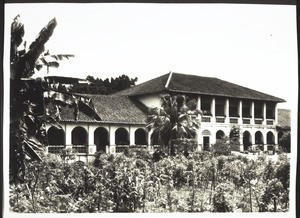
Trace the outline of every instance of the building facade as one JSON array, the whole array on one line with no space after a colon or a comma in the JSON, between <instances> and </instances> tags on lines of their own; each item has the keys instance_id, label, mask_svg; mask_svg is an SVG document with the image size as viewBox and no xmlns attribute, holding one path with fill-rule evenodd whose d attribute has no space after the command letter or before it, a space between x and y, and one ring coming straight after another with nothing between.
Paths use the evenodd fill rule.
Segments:
<instances>
[{"instance_id":1,"label":"building facade","mask_svg":"<svg viewBox=\"0 0 300 218\"><path fill-rule=\"evenodd\" d=\"M233 126L240 128L240 151L248 150L250 146L258 146L261 150L266 151L274 148L278 142L278 133L276 128L278 124L278 103L283 102L285 100L216 78L196 76L171 72L162 76L143 83L109 96L93 95L87 96L91 98L102 121L95 122L81 113L76 121L70 116L73 112L69 109L60 111L60 122L64 128L59 133L52 127L47 127L49 142L49 152L57 152L64 147L70 147L74 148L82 154L86 156L92 155L97 151L101 151L108 153L115 153L120 151L127 146L144 146L151 150L153 147L150 142L151 133L146 128L146 123L148 108L160 107L160 98L161 94L167 94L174 95L181 94L185 95L196 102L196 108L201 110L203 114L200 127L197 134L198 150L206 150L219 139L229 136Z\"/></svg>"}]
</instances>

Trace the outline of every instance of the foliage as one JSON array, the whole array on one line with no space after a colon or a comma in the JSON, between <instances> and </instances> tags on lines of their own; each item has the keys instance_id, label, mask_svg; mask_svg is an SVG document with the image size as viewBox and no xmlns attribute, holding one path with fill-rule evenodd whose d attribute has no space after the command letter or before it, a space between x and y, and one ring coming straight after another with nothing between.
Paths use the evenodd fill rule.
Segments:
<instances>
[{"instance_id":1,"label":"foliage","mask_svg":"<svg viewBox=\"0 0 300 218\"><path fill-rule=\"evenodd\" d=\"M77 108L77 112L80 110L96 119L100 119L94 110L90 100L80 96L71 95L66 93L62 93L51 90L49 84L42 79L33 79L31 76L35 73L35 69L39 70L44 64L48 68L55 64L56 68L59 65L57 61L72 57L72 55L58 55L50 56L56 60L48 63L45 59L48 54L43 54L45 48L45 44L51 36L57 24L55 18L50 21L40 32L35 41L31 43L27 50L25 42L24 49L18 49L22 43L25 32L24 27L20 20L20 16L17 16L12 23L11 28L11 40L10 69L11 73L10 82L11 92L10 101L10 182L15 182L24 181L26 169L26 158L33 160L41 160L40 153L44 152L44 147L48 145L47 135L44 124L49 123L57 128L61 128L53 114L47 112L45 106L45 101L53 102L57 105L68 105Z\"/></svg>"},{"instance_id":2,"label":"foliage","mask_svg":"<svg viewBox=\"0 0 300 218\"><path fill-rule=\"evenodd\" d=\"M211 147L213 153L217 156L222 155L230 155L231 153L231 149L229 144L228 143L226 138L222 139L220 139L216 141L216 143L212 145L212 149Z\"/></svg>"},{"instance_id":3,"label":"foliage","mask_svg":"<svg viewBox=\"0 0 300 218\"><path fill-rule=\"evenodd\" d=\"M188 152L186 148L187 146L192 147L194 143L190 143L193 141L187 141L187 139L196 140L196 131L200 125L200 117L197 115L202 115L202 112L200 110L194 109L192 100L187 103L187 97L183 95L172 96L168 94L166 95L161 95L161 108L153 108L149 110L147 127L154 131L151 135L151 143L161 145L163 151L169 155L176 155L176 148L175 144L185 147L185 152Z\"/></svg>"},{"instance_id":4,"label":"foliage","mask_svg":"<svg viewBox=\"0 0 300 218\"><path fill-rule=\"evenodd\" d=\"M286 152L290 153L291 151L291 136L290 131L286 131L288 132L284 132L282 137L279 140L279 146L284 150L282 151Z\"/></svg>"},{"instance_id":5,"label":"foliage","mask_svg":"<svg viewBox=\"0 0 300 218\"><path fill-rule=\"evenodd\" d=\"M235 125L234 124L231 128L229 137L230 143L231 144L238 144L239 146L239 142L241 131L239 127Z\"/></svg>"},{"instance_id":6,"label":"foliage","mask_svg":"<svg viewBox=\"0 0 300 218\"><path fill-rule=\"evenodd\" d=\"M135 85L138 79L137 78L130 78L126 75L122 74L124 75L119 76L119 77L102 80L103 79L96 78L96 79L92 76L87 76L87 78L86 79L90 82L87 84L73 84L69 91L74 93L91 94L99 94L108 95L131 87Z\"/></svg>"},{"instance_id":7,"label":"foliage","mask_svg":"<svg viewBox=\"0 0 300 218\"><path fill-rule=\"evenodd\" d=\"M225 156L231 155L231 151L239 151L239 143L233 142L232 141L228 143L229 139L226 137L222 139L218 139L215 144L212 145L211 149L213 153L217 156L222 155L227 155Z\"/></svg>"},{"instance_id":8,"label":"foliage","mask_svg":"<svg viewBox=\"0 0 300 218\"><path fill-rule=\"evenodd\" d=\"M64 162L59 155L41 155L44 161L40 162L32 161L26 162L27 166L24 183L10 185L10 209L15 212L40 212L45 213L54 212L59 213L64 212L88 213L109 212L227 212L242 211L246 212L271 211L289 211L289 159L282 154L276 162L268 161L265 155L255 160L242 159L236 156L222 156L214 157L206 152L196 152L187 157L180 155L173 157L165 157L155 163L151 158L151 154L146 150L137 150L125 154L114 155L102 153L98 154L95 160L98 164L89 165L82 162L74 161Z\"/></svg>"}]
</instances>

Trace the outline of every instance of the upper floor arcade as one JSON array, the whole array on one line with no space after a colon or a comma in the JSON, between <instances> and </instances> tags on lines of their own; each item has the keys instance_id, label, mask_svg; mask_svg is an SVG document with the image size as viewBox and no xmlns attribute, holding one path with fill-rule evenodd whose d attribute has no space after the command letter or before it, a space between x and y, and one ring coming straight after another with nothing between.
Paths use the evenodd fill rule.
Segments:
<instances>
[{"instance_id":1,"label":"upper floor arcade","mask_svg":"<svg viewBox=\"0 0 300 218\"><path fill-rule=\"evenodd\" d=\"M254 100L246 99L230 98L215 96L199 95L195 97L197 104L197 109L201 109L203 113L202 122L207 123L231 124L250 125L261 125L276 126L278 118L277 109L277 103L269 101Z\"/></svg>"}]
</instances>

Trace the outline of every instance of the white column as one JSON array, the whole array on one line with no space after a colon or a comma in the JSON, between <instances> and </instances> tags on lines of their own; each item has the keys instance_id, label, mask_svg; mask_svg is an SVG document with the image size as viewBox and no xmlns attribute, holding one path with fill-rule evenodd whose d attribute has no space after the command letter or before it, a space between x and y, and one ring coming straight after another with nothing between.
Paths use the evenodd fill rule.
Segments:
<instances>
[{"instance_id":1,"label":"white column","mask_svg":"<svg viewBox=\"0 0 300 218\"><path fill-rule=\"evenodd\" d=\"M65 137L67 137L65 139L66 145L71 145L72 143L72 132L73 128L67 125L66 126L65 135L66 133Z\"/></svg>"},{"instance_id":2,"label":"white column","mask_svg":"<svg viewBox=\"0 0 300 218\"><path fill-rule=\"evenodd\" d=\"M273 132L274 136L274 144L277 145L278 143L278 135L276 131Z\"/></svg>"},{"instance_id":3,"label":"white column","mask_svg":"<svg viewBox=\"0 0 300 218\"><path fill-rule=\"evenodd\" d=\"M198 96L197 101L197 109L201 110L201 96Z\"/></svg>"},{"instance_id":4,"label":"white column","mask_svg":"<svg viewBox=\"0 0 300 218\"><path fill-rule=\"evenodd\" d=\"M252 131L251 134L251 140L253 146L255 143L255 131Z\"/></svg>"},{"instance_id":5,"label":"white column","mask_svg":"<svg viewBox=\"0 0 300 218\"><path fill-rule=\"evenodd\" d=\"M88 154L93 154L97 151L97 147L94 143L94 132L92 127L91 129L89 123L87 127L88 131Z\"/></svg>"},{"instance_id":6,"label":"white column","mask_svg":"<svg viewBox=\"0 0 300 218\"><path fill-rule=\"evenodd\" d=\"M263 123L261 124L266 125L266 102L264 102L263 105Z\"/></svg>"},{"instance_id":7,"label":"white column","mask_svg":"<svg viewBox=\"0 0 300 218\"><path fill-rule=\"evenodd\" d=\"M211 114L212 112L211 122L214 123L215 121L215 99L213 96L211 103Z\"/></svg>"},{"instance_id":8,"label":"white column","mask_svg":"<svg viewBox=\"0 0 300 218\"><path fill-rule=\"evenodd\" d=\"M116 153L115 136L115 131L116 129L110 126L109 127L110 143L109 147L108 151L109 149L109 153L114 154Z\"/></svg>"},{"instance_id":9,"label":"white column","mask_svg":"<svg viewBox=\"0 0 300 218\"><path fill-rule=\"evenodd\" d=\"M229 99L226 99L225 102L225 117L226 115L225 119L225 123L229 123Z\"/></svg>"},{"instance_id":10,"label":"white column","mask_svg":"<svg viewBox=\"0 0 300 218\"><path fill-rule=\"evenodd\" d=\"M135 130L134 132L135 129L131 126L129 126L129 145L135 145Z\"/></svg>"},{"instance_id":11,"label":"white column","mask_svg":"<svg viewBox=\"0 0 300 218\"><path fill-rule=\"evenodd\" d=\"M111 145L115 145L115 128L114 128L110 126L109 127L109 132L110 142L109 140L110 144Z\"/></svg>"},{"instance_id":12,"label":"white column","mask_svg":"<svg viewBox=\"0 0 300 218\"><path fill-rule=\"evenodd\" d=\"M251 103L251 121L250 122L253 126L255 124L254 120L255 114L255 104L253 100Z\"/></svg>"},{"instance_id":13,"label":"white column","mask_svg":"<svg viewBox=\"0 0 300 218\"><path fill-rule=\"evenodd\" d=\"M242 143L240 146L240 151L244 151L244 145Z\"/></svg>"},{"instance_id":14,"label":"white column","mask_svg":"<svg viewBox=\"0 0 300 218\"><path fill-rule=\"evenodd\" d=\"M279 104L275 103L275 116L274 125L277 125L278 121L278 105Z\"/></svg>"},{"instance_id":15,"label":"white column","mask_svg":"<svg viewBox=\"0 0 300 218\"><path fill-rule=\"evenodd\" d=\"M239 106L238 110L240 111L238 111L240 118L239 116L238 123L241 124L242 124L242 100L239 101Z\"/></svg>"},{"instance_id":16,"label":"white column","mask_svg":"<svg viewBox=\"0 0 300 218\"><path fill-rule=\"evenodd\" d=\"M262 132L263 136L263 144L266 145L267 143L267 133L264 131Z\"/></svg>"}]
</instances>

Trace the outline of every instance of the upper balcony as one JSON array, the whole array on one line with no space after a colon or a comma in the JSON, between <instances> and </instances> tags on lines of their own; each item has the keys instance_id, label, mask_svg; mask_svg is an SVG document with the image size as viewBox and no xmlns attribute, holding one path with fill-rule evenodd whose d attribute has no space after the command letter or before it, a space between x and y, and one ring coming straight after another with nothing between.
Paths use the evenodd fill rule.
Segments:
<instances>
[{"instance_id":1,"label":"upper balcony","mask_svg":"<svg viewBox=\"0 0 300 218\"><path fill-rule=\"evenodd\" d=\"M235 99L222 97L216 97L208 96L202 97L198 97L198 101L200 101L198 104L203 113L202 122L220 123L229 124L259 125L269 125L271 126L276 124L276 103L271 102L267 102L246 100Z\"/></svg>"}]
</instances>

